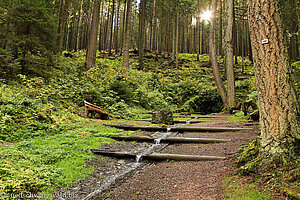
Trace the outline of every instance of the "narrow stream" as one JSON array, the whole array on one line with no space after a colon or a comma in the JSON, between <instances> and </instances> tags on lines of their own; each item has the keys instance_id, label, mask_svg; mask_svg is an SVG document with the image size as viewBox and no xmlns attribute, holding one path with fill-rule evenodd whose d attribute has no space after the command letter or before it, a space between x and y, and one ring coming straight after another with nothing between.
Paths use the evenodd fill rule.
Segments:
<instances>
[{"instance_id":1,"label":"narrow stream","mask_svg":"<svg viewBox=\"0 0 300 200\"><path fill-rule=\"evenodd\" d=\"M134 162L124 163L121 167L120 165L121 171L113 175L109 176L104 179L102 184L100 185L98 189L91 193L86 196L86 197L82 198L82 200L87 200L99 194L100 194L109 189L112 184L116 183L116 181L123 178L130 173L137 169L142 167L146 165L148 163L142 162L143 155L147 155L151 153L156 150L157 151L161 150L167 146L169 145L167 144L162 144L160 143L161 139L164 139L171 136L172 137L178 134L179 133L173 132L169 132L173 129L171 128L167 128L167 132L157 132L152 135L157 138L153 140L154 144L153 144L146 148L142 150L138 153ZM197 119L199 117L189 120L189 122ZM184 125L176 125L178 126L173 126L175 127L179 127ZM185 123L188 124L190 123Z\"/></svg>"}]
</instances>

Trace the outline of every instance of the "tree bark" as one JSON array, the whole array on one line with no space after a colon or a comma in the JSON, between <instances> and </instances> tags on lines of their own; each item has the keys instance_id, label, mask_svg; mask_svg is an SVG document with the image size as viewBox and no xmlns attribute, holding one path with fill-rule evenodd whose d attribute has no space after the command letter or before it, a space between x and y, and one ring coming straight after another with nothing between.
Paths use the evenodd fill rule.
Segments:
<instances>
[{"instance_id":1,"label":"tree bark","mask_svg":"<svg viewBox=\"0 0 300 200\"><path fill-rule=\"evenodd\" d=\"M81 32L82 19L83 13L82 15L83 11L82 5L83 7L83 3L84 2L80 1L80 5L79 18L78 26L77 35L76 46L76 50L77 50L81 48L80 44Z\"/></svg>"},{"instance_id":2,"label":"tree bark","mask_svg":"<svg viewBox=\"0 0 300 200\"><path fill-rule=\"evenodd\" d=\"M86 64L88 68L92 68L95 64L96 55L97 45L97 38L99 23L100 2L100 1L101 0L95 0L93 14L92 22L92 26L90 31L88 49L87 47Z\"/></svg>"},{"instance_id":3,"label":"tree bark","mask_svg":"<svg viewBox=\"0 0 300 200\"><path fill-rule=\"evenodd\" d=\"M125 32L126 16L126 8L127 0L125 0L124 5L123 15L122 20L122 24L121 22L122 26L122 31L120 35L121 39L120 40L121 45L120 43L121 50L120 51L120 55L124 54L123 53L124 40Z\"/></svg>"},{"instance_id":4,"label":"tree bark","mask_svg":"<svg viewBox=\"0 0 300 200\"><path fill-rule=\"evenodd\" d=\"M210 35L210 46L211 62L214 78L215 81L221 97L224 105L227 106L227 98L223 82L220 76L217 58L216 51L216 22L215 24L216 18L216 10L217 2L218 1L214 0L212 1L213 11L211 22Z\"/></svg>"},{"instance_id":5,"label":"tree bark","mask_svg":"<svg viewBox=\"0 0 300 200\"><path fill-rule=\"evenodd\" d=\"M156 9L156 0L153 0L153 9L152 24L152 29L151 33L152 31L151 40L151 45L150 47L153 52L155 49L155 38L156 30L155 32L156 28L156 22L155 18L156 12L155 13Z\"/></svg>"},{"instance_id":6,"label":"tree bark","mask_svg":"<svg viewBox=\"0 0 300 200\"><path fill-rule=\"evenodd\" d=\"M118 38L119 28L118 23L119 25L119 20L120 8L121 2L118 2L118 0L116 0L116 4L117 8L116 7L116 12L115 19L116 17L115 27L114 42L115 48L114 46L115 50L115 54L118 54Z\"/></svg>"},{"instance_id":7,"label":"tree bark","mask_svg":"<svg viewBox=\"0 0 300 200\"><path fill-rule=\"evenodd\" d=\"M179 0L177 0L176 11L176 30L175 34L176 32L175 41L175 59L176 67L177 69L179 64L178 61L178 51L179 35Z\"/></svg>"},{"instance_id":8,"label":"tree bark","mask_svg":"<svg viewBox=\"0 0 300 200\"><path fill-rule=\"evenodd\" d=\"M235 105L235 87L234 74L233 55L233 0L228 0L228 22L226 36L226 62L226 66L227 86L227 103L229 108L233 108Z\"/></svg>"},{"instance_id":9,"label":"tree bark","mask_svg":"<svg viewBox=\"0 0 300 200\"><path fill-rule=\"evenodd\" d=\"M127 8L126 19L126 23L124 43L123 62L123 67L128 68L129 66L129 57L130 39L130 28L131 14L132 0L127 0Z\"/></svg>"},{"instance_id":10,"label":"tree bark","mask_svg":"<svg viewBox=\"0 0 300 200\"><path fill-rule=\"evenodd\" d=\"M139 61L139 66L140 70L143 70L144 67L143 64L144 44L144 31L145 27L144 23L145 19L145 0L141 0L140 2L139 9L139 31L138 40L139 47L138 45Z\"/></svg>"},{"instance_id":11,"label":"tree bark","mask_svg":"<svg viewBox=\"0 0 300 200\"><path fill-rule=\"evenodd\" d=\"M58 38L58 52L61 52L63 48L64 38L65 34L65 30L67 21L67 11L69 4L69 0L61 0L61 7L59 27L57 32Z\"/></svg>"},{"instance_id":12,"label":"tree bark","mask_svg":"<svg viewBox=\"0 0 300 200\"><path fill-rule=\"evenodd\" d=\"M220 0L220 6L219 15L220 19L219 24L220 22L219 27L219 49L218 47L219 51L219 55L223 56L223 0Z\"/></svg>"},{"instance_id":13,"label":"tree bark","mask_svg":"<svg viewBox=\"0 0 300 200\"><path fill-rule=\"evenodd\" d=\"M115 8L115 4L116 2L115 1L117 0L113 0L112 13L111 13L110 28L110 34L109 49L109 55L111 55L111 51L113 47L112 48L113 42L113 28L114 22ZM115 25L116 23L116 18L115 20Z\"/></svg>"},{"instance_id":14,"label":"tree bark","mask_svg":"<svg viewBox=\"0 0 300 200\"><path fill-rule=\"evenodd\" d=\"M299 115L299 106L297 105L296 96L291 77L291 68L288 61L287 50L284 42L282 26L280 17L278 0L249 0L249 24L251 39L255 67L256 83L257 87L260 113L261 143L261 151L267 154L266 159L280 162L284 162L295 154L299 153L300 134ZM270 43L262 44L263 39L268 39Z\"/></svg>"}]
</instances>

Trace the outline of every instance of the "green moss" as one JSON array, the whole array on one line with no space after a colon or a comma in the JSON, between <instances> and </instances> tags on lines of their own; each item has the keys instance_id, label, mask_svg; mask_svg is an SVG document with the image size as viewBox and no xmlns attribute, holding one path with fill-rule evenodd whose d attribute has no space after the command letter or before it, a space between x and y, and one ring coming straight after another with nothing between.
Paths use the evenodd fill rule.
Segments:
<instances>
[{"instance_id":1,"label":"green moss","mask_svg":"<svg viewBox=\"0 0 300 200\"><path fill-rule=\"evenodd\" d=\"M234 177L229 177L224 179L223 186L223 191L224 191L222 200L223 199L232 200L272 200L271 196L268 192L264 191L260 191L258 190L258 186L254 183L248 183L244 182L241 178L237 176L232 176Z\"/></svg>"},{"instance_id":2,"label":"green moss","mask_svg":"<svg viewBox=\"0 0 300 200\"><path fill-rule=\"evenodd\" d=\"M280 187L281 191L283 191L286 196L290 199L295 200L300 200L300 193L293 190L291 188L281 187L281 189ZM296 186L299 187L299 185Z\"/></svg>"},{"instance_id":3,"label":"green moss","mask_svg":"<svg viewBox=\"0 0 300 200\"><path fill-rule=\"evenodd\" d=\"M256 158L259 152L259 140L258 138L255 140L251 143L250 143L248 147L243 151L238 159L238 166L242 166L249 162L253 160L254 161L253 159Z\"/></svg>"},{"instance_id":4,"label":"green moss","mask_svg":"<svg viewBox=\"0 0 300 200\"><path fill-rule=\"evenodd\" d=\"M241 166L241 174L244 175L249 175L247 174L258 172L261 166L262 157L257 157L253 159L245 164L246 165Z\"/></svg>"}]
</instances>

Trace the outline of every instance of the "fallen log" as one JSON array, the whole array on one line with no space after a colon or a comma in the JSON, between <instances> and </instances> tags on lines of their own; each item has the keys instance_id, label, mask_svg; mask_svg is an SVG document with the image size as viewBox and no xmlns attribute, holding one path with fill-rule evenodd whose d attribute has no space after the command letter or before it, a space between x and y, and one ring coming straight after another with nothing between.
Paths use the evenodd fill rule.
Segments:
<instances>
[{"instance_id":1,"label":"fallen log","mask_svg":"<svg viewBox=\"0 0 300 200\"><path fill-rule=\"evenodd\" d=\"M167 160L187 161L206 161L221 160L226 159L226 157L210 156L190 155L171 154L155 153L151 153L153 154L144 155L140 156L144 159L160 161ZM138 155L126 152L117 152L107 151L95 150L91 150L94 154L98 155L109 156L109 157L124 158L135 159Z\"/></svg>"},{"instance_id":2,"label":"fallen log","mask_svg":"<svg viewBox=\"0 0 300 200\"><path fill-rule=\"evenodd\" d=\"M135 130L152 131L169 132L167 131L178 132L225 132L242 131L246 131L253 130L250 128L237 128L219 127L172 127L174 128L158 127L141 126L137 126L119 125L104 125L106 126L118 128L126 130Z\"/></svg>"},{"instance_id":3,"label":"fallen log","mask_svg":"<svg viewBox=\"0 0 300 200\"><path fill-rule=\"evenodd\" d=\"M207 138L193 138L175 137L170 137L166 138L158 139L162 143L200 143L204 144L211 143L222 143L232 141L230 140L223 139ZM131 136L117 135L112 135L107 137L117 140L132 141L151 142L152 142L157 139L147 136L137 136L129 135Z\"/></svg>"}]
</instances>

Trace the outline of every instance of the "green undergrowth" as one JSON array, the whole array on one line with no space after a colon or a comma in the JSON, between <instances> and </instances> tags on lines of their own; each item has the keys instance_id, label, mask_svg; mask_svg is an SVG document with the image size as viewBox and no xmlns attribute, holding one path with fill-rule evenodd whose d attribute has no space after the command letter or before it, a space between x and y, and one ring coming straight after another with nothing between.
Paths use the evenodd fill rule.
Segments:
<instances>
[{"instance_id":1,"label":"green undergrowth","mask_svg":"<svg viewBox=\"0 0 300 200\"><path fill-rule=\"evenodd\" d=\"M245 116L243 111L238 111L240 112L234 113L234 114L227 117L226 119L230 121L247 121L246 117Z\"/></svg>"},{"instance_id":2,"label":"green undergrowth","mask_svg":"<svg viewBox=\"0 0 300 200\"><path fill-rule=\"evenodd\" d=\"M240 177L236 176L231 176L233 177L225 178L225 179L223 183L223 191L224 191L223 195L223 199L230 200L273 200L273 199L269 191L260 191L257 185L254 183L249 184L244 182Z\"/></svg>"},{"instance_id":3,"label":"green undergrowth","mask_svg":"<svg viewBox=\"0 0 300 200\"><path fill-rule=\"evenodd\" d=\"M66 187L84 177L88 176L95 169L86 166L86 162L95 158L88 149L99 148L104 143L109 143L114 141L101 136L108 134L132 134L132 132L120 132L116 129L104 127L96 124L104 124L102 120L89 120L83 117L84 113L83 100L99 106L113 118L109 123L128 123L128 120L151 118L152 111L168 108L175 112L198 112L205 114L222 111L223 107L208 62L208 55L200 55L200 62L196 62L196 55L190 54L179 54L179 67L175 68L171 60L161 55L146 53L144 61L144 70L140 70L138 58L133 56L130 60L130 67L125 69L122 66L122 57L114 57L104 56L103 52L97 52L96 66L88 70L85 66L85 51L67 53L73 55L68 57L61 55L53 57L53 67L47 71L47 76L29 73L21 74L14 71L0 72L3 79L0 79L0 193L32 193L51 192L61 187ZM237 98L241 100L249 93L255 90L251 73L254 68L249 65L244 73L237 76L251 75L250 79L242 79L237 81ZM141 122L134 122L134 124L146 124ZM17 61L13 65L18 65Z\"/></svg>"},{"instance_id":4,"label":"green undergrowth","mask_svg":"<svg viewBox=\"0 0 300 200\"><path fill-rule=\"evenodd\" d=\"M10 143L0 145L0 193L11 194L28 194L49 193L53 192L55 188L66 187L73 183L77 180L85 177L91 174L94 169L92 166L86 166L87 161L96 158L88 149L100 148L102 144L111 143L115 140L104 137L95 137L95 136L127 134L131 134L131 132L119 131L118 129L106 127L99 125L82 124L64 131L56 133L51 133L54 135L40 136L29 140L25 140L14 144Z\"/></svg>"},{"instance_id":5,"label":"green undergrowth","mask_svg":"<svg viewBox=\"0 0 300 200\"><path fill-rule=\"evenodd\" d=\"M233 177L241 180L246 179L248 180L239 186L247 188L253 185L261 191L267 192L272 195L272 199L276 199L276 195L288 199L300 199L300 160L299 156L295 156L290 160L283 163L273 162L268 161L268 164L264 158L265 154L262 154L259 150L260 142L258 138L247 146L241 148L238 155L236 165L239 176L233 176ZM263 193L257 193L257 198L263 199L265 198ZM225 194L228 196L229 191L225 190ZM239 191L238 189L235 193L239 196ZM242 187L240 190L241 191L245 190Z\"/></svg>"}]
</instances>

